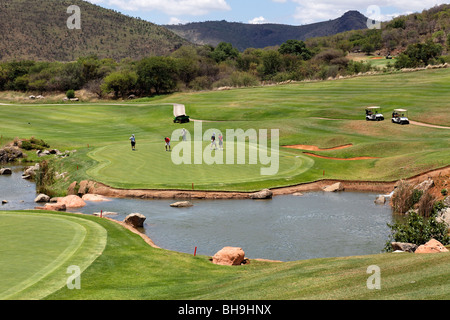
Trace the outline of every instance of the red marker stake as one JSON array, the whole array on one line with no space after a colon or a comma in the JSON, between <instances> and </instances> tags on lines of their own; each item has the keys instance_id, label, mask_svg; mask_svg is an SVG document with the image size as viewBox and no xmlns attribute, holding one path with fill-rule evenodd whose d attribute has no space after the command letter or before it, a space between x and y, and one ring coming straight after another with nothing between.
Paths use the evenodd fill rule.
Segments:
<instances>
[{"instance_id":1,"label":"red marker stake","mask_svg":"<svg viewBox=\"0 0 450 320\"><path fill-rule=\"evenodd\" d=\"M195 258L197 251L197 247L195 247L194 256Z\"/></svg>"},{"instance_id":2,"label":"red marker stake","mask_svg":"<svg viewBox=\"0 0 450 320\"><path fill-rule=\"evenodd\" d=\"M101 209L100 218L104 217L103 216L102 211Z\"/></svg>"}]
</instances>

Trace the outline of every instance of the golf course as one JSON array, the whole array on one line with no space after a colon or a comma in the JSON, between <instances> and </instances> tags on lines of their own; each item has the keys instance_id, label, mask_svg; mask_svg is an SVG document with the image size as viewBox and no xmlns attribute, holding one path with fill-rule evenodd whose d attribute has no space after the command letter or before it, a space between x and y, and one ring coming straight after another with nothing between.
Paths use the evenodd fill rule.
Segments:
<instances>
[{"instance_id":1,"label":"golf course","mask_svg":"<svg viewBox=\"0 0 450 320\"><path fill-rule=\"evenodd\" d=\"M339 181L392 182L448 167L450 163L450 68L355 77L330 81L315 81L217 91L182 93L118 102L113 101L52 103L33 100L25 104L0 99L2 115L1 147L17 139L41 138L54 149L71 151L69 158L52 157L51 166L58 172L66 172L65 178L58 180L51 186L55 196L64 196L73 181L92 180L112 188L134 190L193 190L235 192L247 192L296 186L326 179ZM140 237L113 221L92 216L38 211L2 211L0 215L0 235L2 246L0 258L0 299L146 299L163 300L192 299L281 299L448 299L450 292L450 254L423 255L390 253L357 257L318 259L285 263L253 260L249 265L233 268L213 265L206 256L194 256L151 247ZM367 290L368 266L377 265L382 269L382 290ZM171 153L165 150L164 139L184 127L192 136L180 153L178 135L171 141ZM81 290L71 290L66 286L68 266L79 266L81 273ZM183 104L192 121L184 124L174 124L173 104ZM391 122L392 111L398 108L407 109L411 125L399 125ZM365 121L366 106L380 106L386 121ZM235 142L226 139L227 130L241 130L248 135L231 150L226 146ZM224 134L224 150L210 150L210 132ZM262 175L262 170L271 167L277 159L276 174ZM136 152L131 150L129 138L133 133L137 138ZM32 150L26 159L33 163L41 160ZM267 131L267 146L261 144L261 133ZM173 163L176 156L189 160L185 163ZM221 160L210 165L206 156ZM264 162L262 155L269 156L272 162ZM258 155L253 163L249 155ZM240 159L239 150L245 153Z\"/></svg>"}]
</instances>

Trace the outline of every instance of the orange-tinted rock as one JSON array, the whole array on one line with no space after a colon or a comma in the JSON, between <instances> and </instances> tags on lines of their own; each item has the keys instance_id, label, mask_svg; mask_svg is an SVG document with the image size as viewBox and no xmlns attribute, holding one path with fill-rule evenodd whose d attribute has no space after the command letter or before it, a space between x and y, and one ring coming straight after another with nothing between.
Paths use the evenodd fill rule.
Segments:
<instances>
[{"instance_id":1,"label":"orange-tinted rock","mask_svg":"<svg viewBox=\"0 0 450 320\"><path fill-rule=\"evenodd\" d=\"M225 265L232 266L241 265L245 258L245 254L242 248L232 247L224 247L224 248L215 254L212 261L214 264L221 265Z\"/></svg>"},{"instance_id":2,"label":"orange-tinted rock","mask_svg":"<svg viewBox=\"0 0 450 320\"><path fill-rule=\"evenodd\" d=\"M419 246L415 252L416 253L436 253L449 252L449 250L443 246L443 244L438 241L434 239L432 239L424 245Z\"/></svg>"}]
</instances>

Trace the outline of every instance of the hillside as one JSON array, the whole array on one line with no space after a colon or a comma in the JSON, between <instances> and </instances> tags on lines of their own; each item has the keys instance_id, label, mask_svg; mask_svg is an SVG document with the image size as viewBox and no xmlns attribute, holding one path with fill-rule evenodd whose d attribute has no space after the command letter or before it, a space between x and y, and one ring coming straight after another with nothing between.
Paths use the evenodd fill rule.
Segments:
<instances>
[{"instance_id":1,"label":"hillside","mask_svg":"<svg viewBox=\"0 0 450 320\"><path fill-rule=\"evenodd\" d=\"M19 0L1 0L0 5L0 61L16 59L21 60L25 59L55 61L68 61L77 59L79 56L96 55L100 58L111 58L118 60L125 58L131 58L135 59L150 55L160 55L169 53L187 42L166 29L146 21L123 15L115 11L106 9L81 0L53 0L41 1ZM67 8L72 5L78 5L81 10L81 30L75 29L70 30L67 26L67 20L72 14L67 14Z\"/></svg>"},{"instance_id":2,"label":"hillside","mask_svg":"<svg viewBox=\"0 0 450 320\"><path fill-rule=\"evenodd\" d=\"M295 26L279 24L253 24L235 23L223 21L211 21L195 23L191 23L183 25L167 25L165 27L191 42L198 44L209 44L215 46L221 42L225 42L232 43L234 47L242 51L250 47L255 48L262 48L270 46L280 45L290 39L305 40L309 38L327 36L351 30L359 30L367 28L367 18L357 11L349 11L341 17L337 19L323 22L300 26Z\"/></svg>"}]
</instances>

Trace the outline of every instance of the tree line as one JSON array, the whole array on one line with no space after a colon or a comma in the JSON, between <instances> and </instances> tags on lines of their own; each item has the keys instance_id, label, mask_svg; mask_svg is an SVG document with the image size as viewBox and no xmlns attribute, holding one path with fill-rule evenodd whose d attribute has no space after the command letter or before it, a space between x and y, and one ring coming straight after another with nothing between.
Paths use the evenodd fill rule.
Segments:
<instances>
[{"instance_id":1,"label":"tree line","mask_svg":"<svg viewBox=\"0 0 450 320\"><path fill-rule=\"evenodd\" d=\"M166 94L178 91L191 91L208 90L221 87L235 87L256 86L263 83L325 79L351 75L370 71L375 68L369 63L354 61L348 58L348 52L363 51L369 54L386 47L383 43L383 35L393 28L403 28L401 17L381 30L362 30L325 38L316 38L305 41L289 40L280 46L261 49L250 48L241 53L230 44L223 42L216 47L208 46L182 46L167 56L151 56L136 60L129 58L118 61L111 59L100 59L94 55L79 58L75 61L66 63L58 62L14 61L0 63L0 90L10 90L43 93L85 89L101 97L125 98L130 95L141 96L148 96ZM448 61L448 57L442 57L443 53L450 49L450 36L444 41L436 41L436 37L410 44L397 58L394 65L388 63L388 68L409 68L441 63Z\"/></svg>"}]
</instances>

